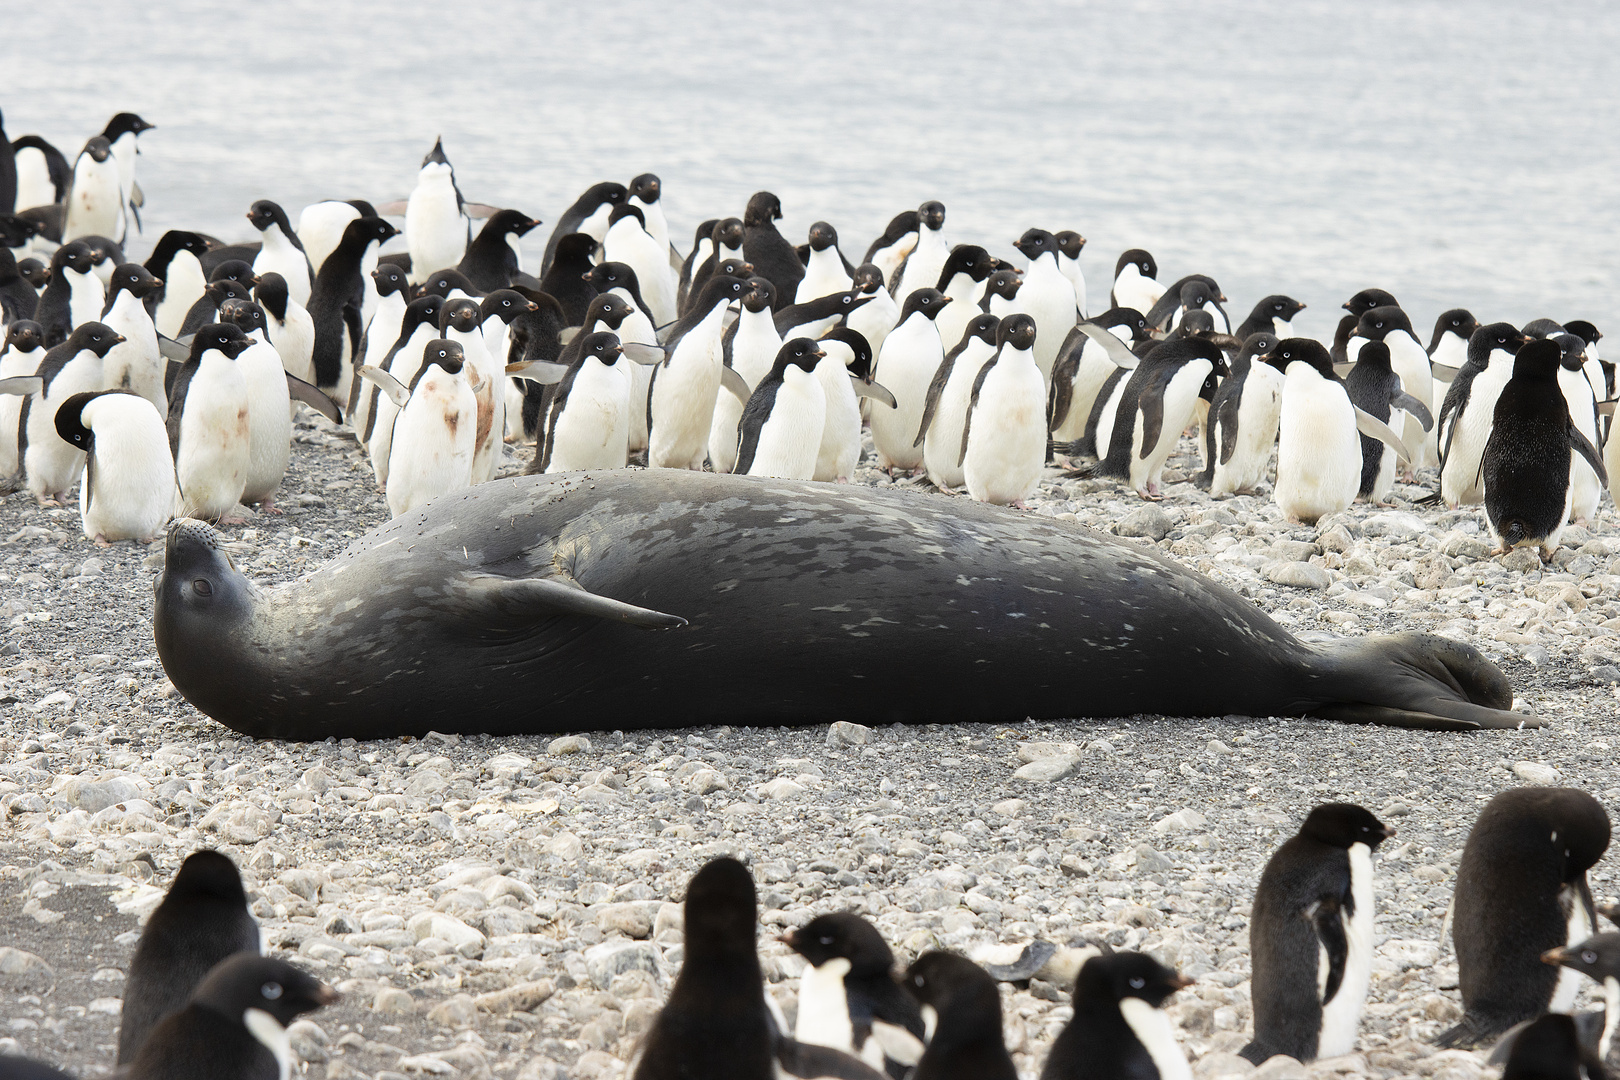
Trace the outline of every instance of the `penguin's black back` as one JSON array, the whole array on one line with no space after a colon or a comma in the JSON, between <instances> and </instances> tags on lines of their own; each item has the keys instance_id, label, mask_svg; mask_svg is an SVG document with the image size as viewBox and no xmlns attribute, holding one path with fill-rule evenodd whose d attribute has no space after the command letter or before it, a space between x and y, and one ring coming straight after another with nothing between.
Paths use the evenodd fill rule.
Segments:
<instances>
[{"instance_id":1,"label":"penguin's black back","mask_svg":"<svg viewBox=\"0 0 1620 1080\"><path fill-rule=\"evenodd\" d=\"M1580 1045L1575 1018L1562 1014L1547 1014L1528 1025L1517 1036L1504 1067L1502 1080L1584 1080L1582 1068L1588 1056ZM1600 1076L1604 1074L1594 1071L1589 1075Z\"/></svg>"},{"instance_id":2,"label":"penguin's black back","mask_svg":"<svg viewBox=\"0 0 1620 1080\"><path fill-rule=\"evenodd\" d=\"M1584 874L1606 851L1610 836L1609 817L1594 797L1570 788L1521 787L1501 792L1486 805L1469 834L1457 872L1452 927L1465 1020L1438 1039L1442 1046L1468 1045L1500 1033L1546 1009L1557 983L1560 970L1540 961L1543 952L1564 945L1569 925L1558 898L1561 886L1573 882L1590 904Z\"/></svg>"},{"instance_id":3,"label":"penguin's black back","mask_svg":"<svg viewBox=\"0 0 1620 1080\"><path fill-rule=\"evenodd\" d=\"M1571 467L1570 420L1567 401L1556 380L1556 363L1544 374L1522 372L1517 361L1515 374L1504 387L1495 405L1492 428L1484 450L1482 468L1487 515L1507 544L1540 539L1558 527L1565 513Z\"/></svg>"},{"instance_id":4,"label":"penguin's black back","mask_svg":"<svg viewBox=\"0 0 1620 1080\"><path fill-rule=\"evenodd\" d=\"M1086 970L1094 961L1088 961L1077 978L1072 1019L1054 1041L1041 1074L1041 1080L1160 1080L1160 1073L1150 1054L1125 1019L1118 1002L1099 979L1100 972Z\"/></svg>"},{"instance_id":5,"label":"penguin's black back","mask_svg":"<svg viewBox=\"0 0 1620 1080\"><path fill-rule=\"evenodd\" d=\"M279 1080L279 1066L273 1053L253 1036L238 1018L230 1018L200 1004L192 1003L167 1017L153 1029L141 1051L131 1062L123 1080Z\"/></svg>"},{"instance_id":6,"label":"penguin's black back","mask_svg":"<svg viewBox=\"0 0 1620 1080\"><path fill-rule=\"evenodd\" d=\"M754 268L754 273L771 281L776 290L774 310L779 311L793 304L798 285L804 275L804 268L793 245L782 237L775 224L775 216L780 216L780 202L768 192L758 192L750 200L744 222L743 254L745 258Z\"/></svg>"},{"instance_id":7,"label":"penguin's black back","mask_svg":"<svg viewBox=\"0 0 1620 1080\"><path fill-rule=\"evenodd\" d=\"M1354 405L1387 424L1391 414L1391 397L1401 386L1401 379L1391 369L1388 345L1380 341L1371 341L1364 346L1355 365L1344 380L1347 393ZM1361 433L1359 437L1362 456L1362 467L1359 494L1365 497L1372 492L1387 448L1380 439Z\"/></svg>"},{"instance_id":8,"label":"penguin's black back","mask_svg":"<svg viewBox=\"0 0 1620 1080\"><path fill-rule=\"evenodd\" d=\"M562 308L567 326L579 326L584 322L586 310L597 293L596 288L587 278L593 267L590 257L598 244L588 234L574 233L558 242L552 260L541 281L542 290L556 299Z\"/></svg>"},{"instance_id":9,"label":"penguin's black back","mask_svg":"<svg viewBox=\"0 0 1620 1080\"><path fill-rule=\"evenodd\" d=\"M120 1028L117 1061L120 1065L134 1059L144 1041L164 1017L181 1009L204 976L220 961L237 952L259 952L259 928L249 912L237 868L221 853L205 850L194 853L184 862L163 902L154 911L142 933L128 971Z\"/></svg>"}]
</instances>

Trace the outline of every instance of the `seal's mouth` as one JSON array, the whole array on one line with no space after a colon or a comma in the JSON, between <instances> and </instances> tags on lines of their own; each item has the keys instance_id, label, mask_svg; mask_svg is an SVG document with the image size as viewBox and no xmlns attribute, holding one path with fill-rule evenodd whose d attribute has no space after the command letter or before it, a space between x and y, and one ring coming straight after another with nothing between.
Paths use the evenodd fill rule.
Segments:
<instances>
[{"instance_id":1,"label":"seal's mouth","mask_svg":"<svg viewBox=\"0 0 1620 1080\"><path fill-rule=\"evenodd\" d=\"M166 568L182 565L188 553L194 557L199 553L222 559L230 569L235 570L234 563L225 548L221 535L210 525L197 519L183 518L172 523L167 534L165 557Z\"/></svg>"}]
</instances>

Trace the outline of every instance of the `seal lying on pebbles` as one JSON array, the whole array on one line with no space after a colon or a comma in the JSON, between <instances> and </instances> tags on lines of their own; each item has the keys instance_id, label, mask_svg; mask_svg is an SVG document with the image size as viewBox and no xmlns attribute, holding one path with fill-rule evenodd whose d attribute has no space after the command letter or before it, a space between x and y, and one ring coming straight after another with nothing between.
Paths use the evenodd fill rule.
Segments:
<instances>
[{"instance_id":1,"label":"seal lying on pebbles","mask_svg":"<svg viewBox=\"0 0 1620 1080\"><path fill-rule=\"evenodd\" d=\"M281 739L380 738L429 732L506 734L685 726L698 723L961 722L1143 714L1305 716L1443 730L1534 724L1512 711L1508 679L1472 647L1428 634L1402 634L1307 646L1240 597L1153 551L1083 529L990 507L882 490L667 470L518 476L446 495L366 534L328 565L297 581L262 589L235 570L212 528L191 520L171 526L153 619L158 653L175 688L204 713L246 735Z\"/></svg>"}]
</instances>

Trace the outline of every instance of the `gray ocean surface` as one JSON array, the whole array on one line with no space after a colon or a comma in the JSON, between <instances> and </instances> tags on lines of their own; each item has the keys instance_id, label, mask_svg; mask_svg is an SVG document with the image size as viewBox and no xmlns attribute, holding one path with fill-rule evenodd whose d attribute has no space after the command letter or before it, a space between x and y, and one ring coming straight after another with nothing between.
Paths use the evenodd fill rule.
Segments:
<instances>
[{"instance_id":1,"label":"gray ocean surface","mask_svg":"<svg viewBox=\"0 0 1620 1080\"><path fill-rule=\"evenodd\" d=\"M946 236L1009 257L1024 228L1077 229L1091 240L1082 257L1094 313L1103 307L1117 253L1132 246L1153 251L1165 281L1196 271L1218 278L1237 322L1262 295L1283 291L1309 304L1295 328L1329 338L1345 298L1366 285L1394 291L1425 340L1440 310L1466 305L1483 321L1587 318L1612 331L1620 273L1620 6L1601 2L1389 2L1130 0L1119 2L781 4L484 2L371 4L302 0L263 5L153 0L140 3L6 3L0 103L9 135L44 134L71 158L116 110L134 110L159 126L143 138L144 234L128 244L137 258L169 227L196 228L231 240L254 238L243 216L254 198L275 198L293 214L317 198L404 198L422 157L441 133L466 198L521 209L548 222L528 239L533 271L550 225L589 183L658 172L673 236L684 251L701 219L734 214L762 187L780 195L790 240L822 218L838 227L846 255L857 260L892 214L934 197L947 204Z\"/></svg>"}]
</instances>

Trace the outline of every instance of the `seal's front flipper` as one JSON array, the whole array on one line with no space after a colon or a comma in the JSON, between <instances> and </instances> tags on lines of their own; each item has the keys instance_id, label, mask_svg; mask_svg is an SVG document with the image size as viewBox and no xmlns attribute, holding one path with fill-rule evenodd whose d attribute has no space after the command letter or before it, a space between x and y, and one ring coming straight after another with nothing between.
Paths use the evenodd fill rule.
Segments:
<instances>
[{"instance_id":1,"label":"seal's front flipper","mask_svg":"<svg viewBox=\"0 0 1620 1080\"><path fill-rule=\"evenodd\" d=\"M593 594L571 580L557 577L512 579L491 575L480 575L474 578L471 586L473 595L503 613L541 618L559 615L573 615L614 620L644 629L673 629L687 625L686 619Z\"/></svg>"}]
</instances>

